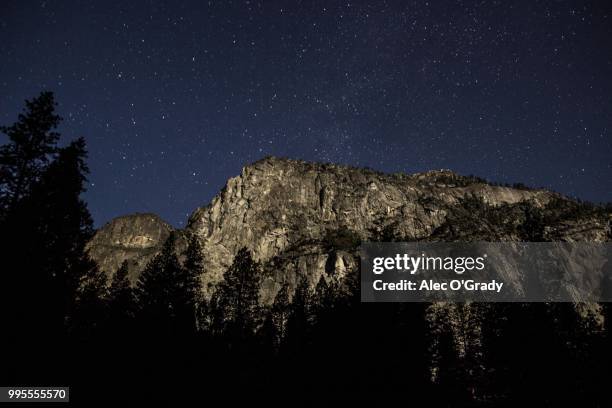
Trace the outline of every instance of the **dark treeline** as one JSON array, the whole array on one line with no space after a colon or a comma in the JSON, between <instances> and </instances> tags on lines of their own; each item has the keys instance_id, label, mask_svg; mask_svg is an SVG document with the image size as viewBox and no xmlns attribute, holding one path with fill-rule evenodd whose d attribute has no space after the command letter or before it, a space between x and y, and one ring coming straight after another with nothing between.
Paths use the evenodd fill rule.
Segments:
<instances>
[{"instance_id":1,"label":"dark treeline","mask_svg":"<svg viewBox=\"0 0 612 408\"><path fill-rule=\"evenodd\" d=\"M177 253L172 235L158 256L148 264L135 285L130 285L126 263L109 279L85 256L84 249L93 232L91 218L81 198L87 175L85 143L81 138L58 148L57 117L52 93L44 93L29 102L15 125L1 129L10 139L0 150L0 219L2 267L2 347L3 353L1 385L70 385L72 401L86 405L126 405L136 401L158 406L194 399L205 402L263 401L281 405L325 404L333 400L392 402L420 405L424 399L431 406L611 406L606 387L610 382L610 328L569 304L481 304L461 305L397 304L361 304L357 273L342 280L325 273L314 287L303 276L294 287L283 283L270 306L258 301L262 268L245 248L239 251L210 298L203 297L200 278L205 272L198 237L191 236L185 253ZM337 232L328 241L356 245L349 237ZM609 316L609 304L602 304L602 316Z\"/></svg>"}]
</instances>

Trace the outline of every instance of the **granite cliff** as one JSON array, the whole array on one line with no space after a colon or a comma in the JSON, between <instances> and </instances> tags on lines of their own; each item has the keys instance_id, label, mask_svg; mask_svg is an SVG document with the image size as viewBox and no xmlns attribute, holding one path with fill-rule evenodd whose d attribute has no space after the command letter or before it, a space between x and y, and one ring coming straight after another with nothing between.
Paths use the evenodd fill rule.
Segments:
<instances>
[{"instance_id":1,"label":"granite cliff","mask_svg":"<svg viewBox=\"0 0 612 408\"><path fill-rule=\"evenodd\" d=\"M119 269L124 260L128 262L129 277L132 284L136 281L139 273L145 267L147 262L159 252L163 244L173 231L172 227L155 214L142 214L139 213L115 218L97 231L93 238L88 244L87 249L91 258L96 261L100 269L104 271L110 276Z\"/></svg>"},{"instance_id":2,"label":"granite cliff","mask_svg":"<svg viewBox=\"0 0 612 408\"><path fill-rule=\"evenodd\" d=\"M176 230L153 214L135 214L116 218L98 230L88 246L89 254L107 274L112 275L125 260L129 262L131 280L135 280L148 261L156 254L170 234L176 234L177 254L183 252L187 237L195 235L201 240L206 269L202 277L205 294L209 296L240 247L247 247L264 267L262 302L270 302L283 281L294 286L298 276L305 275L314 287L322 274L328 279L340 279L357 268L356 247L361 240L538 241L610 241L610 209L588 205L545 190L493 185L478 178L461 176L446 170L432 171L411 175L382 173L366 169L269 157L244 167L239 176L229 179L225 187L208 205L194 210L183 230Z\"/></svg>"}]
</instances>

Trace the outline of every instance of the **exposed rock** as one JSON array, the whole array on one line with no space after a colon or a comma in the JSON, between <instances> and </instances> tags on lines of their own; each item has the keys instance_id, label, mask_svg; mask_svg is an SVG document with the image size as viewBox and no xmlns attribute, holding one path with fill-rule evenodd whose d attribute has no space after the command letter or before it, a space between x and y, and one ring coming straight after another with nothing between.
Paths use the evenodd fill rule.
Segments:
<instances>
[{"instance_id":1,"label":"exposed rock","mask_svg":"<svg viewBox=\"0 0 612 408\"><path fill-rule=\"evenodd\" d=\"M247 247L264 266L265 274L262 295L263 302L270 302L283 281L295 285L298 276L306 275L313 288L323 274L329 279L340 279L357 268L356 247L360 240L376 239L391 240L525 240L523 228L527 212L553 213L545 209L553 203L575 203L552 192L490 185L480 179L460 176L447 170L435 171L411 175L381 173L366 169L274 158L266 158L244 168L240 175L229 180L224 188L207 206L196 209L189 219L187 227L180 234L196 234L201 240L205 258L204 290L209 296L240 247ZM131 277L135 278L146 263L158 250L173 229L153 214L138 214L118 218L100 229L89 245L90 254L107 273L112 274L126 258L131 262ZM550 217L531 229L541 228L541 236L547 239L575 241L604 241L610 239L610 213L595 212L582 218Z\"/></svg>"},{"instance_id":2,"label":"exposed rock","mask_svg":"<svg viewBox=\"0 0 612 408\"><path fill-rule=\"evenodd\" d=\"M134 282L146 264L150 260L158 253L162 246L173 230L171 226L156 215L148 213L142 214L139 213L115 218L98 230L93 238L88 244L86 248L92 259L96 261L101 269L111 276L115 273L124 261L128 261L130 281Z\"/></svg>"}]
</instances>

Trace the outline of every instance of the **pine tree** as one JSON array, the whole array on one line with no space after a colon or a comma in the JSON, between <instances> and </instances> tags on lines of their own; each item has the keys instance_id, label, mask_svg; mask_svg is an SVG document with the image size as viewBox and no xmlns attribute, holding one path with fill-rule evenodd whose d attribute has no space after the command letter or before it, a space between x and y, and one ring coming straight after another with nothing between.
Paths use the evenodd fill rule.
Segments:
<instances>
[{"instance_id":1,"label":"pine tree","mask_svg":"<svg viewBox=\"0 0 612 408\"><path fill-rule=\"evenodd\" d=\"M55 130L62 119L55 112L54 94L50 92L42 92L38 97L26 101L26 108L18 117L18 121L12 125L0 127L0 131L6 134L11 142L0 147L0 215L4 214L28 193L33 184L38 180L44 169L57 150L56 145L59 135Z\"/></svg>"},{"instance_id":2,"label":"pine tree","mask_svg":"<svg viewBox=\"0 0 612 408\"><path fill-rule=\"evenodd\" d=\"M72 308L83 279L95 266L85 253L85 246L93 233L93 224L85 203L79 196L83 193L87 174L85 142L80 138L60 150L58 156L48 167L39 180L32 188L31 194L23 198L5 223L6 231L10 231L10 237L5 248L10 248L6 255L19 261L20 272L17 277L31 290L37 288L41 291L35 295L41 300L49 298L45 308L46 313L53 313L55 317L46 321L60 327Z\"/></svg>"},{"instance_id":3,"label":"pine tree","mask_svg":"<svg viewBox=\"0 0 612 408\"><path fill-rule=\"evenodd\" d=\"M289 285L285 282L278 291L276 295L270 312L271 320L273 327L273 339L272 339L275 349L279 349L282 341L284 340L287 334L287 324L289 317L290 310L289 295Z\"/></svg>"},{"instance_id":4,"label":"pine tree","mask_svg":"<svg viewBox=\"0 0 612 408\"><path fill-rule=\"evenodd\" d=\"M204 266L203 251L202 246L199 239L195 234L190 239L188 245L185 255L185 268L191 272L191 275L199 277L204 271Z\"/></svg>"},{"instance_id":5,"label":"pine tree","mask_svg":"<svg viewBox=\"0 0 612 408\"><path fill-rule=\"evenodd\" d=\"M260 277L260 265L253 260L250 251L243 247L237 253L232 264L224 274L224 280L219 284L212 297L211 303L213 324L213 332L228 337L230 341L239 342L247 340L254 334L260 319L259 295Z\"/></svg>"},{"instance_id":6,"label":"pine tree","mask_svg":"<svg viewBox=\"0 0 612 408\"><path fill-rule=\"evenodd\" d=\"M328 283L324 275L321 275L311 299L311 312L313 315L313 334L312 332L313 341L323 344L326 342L326 337L333 335L337 326L337 320L341 311L337 307L342 301L341 297L333 284Z\"/></svg>"},{"instance_id":7,"label":"pine tree","mask_svg":"<svg viewBox=\"0 0 612 408\"><path fill-rule=\"evenodd\" d=\"M184 274L185 296L185 306L194 311L198 328L205 326L207 318L205 315L207 308L202 293L201 279L204 272L204 268L203 249L199 239L195 234L190 238L185 255L184 269L185 275Z\"/></svg>"},{"instance_id":8,"label":"pine tree","mask_svg":"<svg viewBox=\"0 0 612 408\"><path fill-rule=\"evenodd\" d=\"M196 332L196 314L194 308L196 301L194 297L194 284L188 271L181 265L175 252L176 237L172 234L165 242L161 252L146 266L139 278L136 287L136 295L138 302L138 315L146 330L153 330L165 334L169 334L178 331L184 334Z\"/></svg>"},{"instance_id":9,"label":"pine tree","mask_svg":"<svg viewBox=\"0 0 612 408\"><path fill-rule=\"evenodd\" d=\"M301 276L296 287L291 306L291 311L287 325L287 347L289 352L296 356L300 354L307 346L311 342L313 318L312 313L312 296L309 289L308 281L306 276Z\"/></svg>"},{"instance_id":10,"label":"pine tree","mask_svg":"<svg viewBox=\"0 0 612 408\"><path fill-rule=\"evenodd\" d=\"M128 278L128 264L125 260L121 266L113 276L108 291L107 299L109 323L111 334L124 332L130 329L132 325L136 310L136 298L132 287Z\"/></svg>"},{"instance_id":11,"label":"pine tree","mask_svg":"<svg viewBox=\"0 0 612 408\"><path fill-rule=\"evenodd\" d=\"M330 312L333 307L335 298L333 288L328 284L326 278L322 274L315 288L313 303L317 310L323 313Z\"/></svg>"},{"instance_id":12,"label":"pine tree","mask_svg":"<svg viewBox=\"0 0 612 408\"><path fill-rule=\"evenodd\" d=\"M75 301L75 305L70 317L70 329L73 335L79 339L85 341L91 340L98 334L105 324L107 319L107 308L106 299L108 295L107 280L106 274L93 267L86 272L81 278Z\"/></svg>"},{"instance_id":13,"label":"pine tree","mask_svg":"<svg viewBox=\"0 0 612 408\"><path fill-rule=\"evenodd\" d=\"M525 216L523 223L518 228L519 234L524 241L531 242L540 242L545 240L544 231L545 222L543 213L541 209L529 205L524 210Z\"/></svg>"},{"instance_id":14,"label":"pine tree","mask_svg":"<svg viewBox=\"0 0 612 408\"><path fill-rule=\"evenodd\" d=\"M466 376L465 360L459 356L459 351L452 331L448 330L443 330L438 334L437 345L437 353L436 382L439 390L436 394L439 399L440 405L447 406L452 406L456 404L459 406L469 406L472 399L469 382Z\"/></svg>"},{"instance_id":15,"label":"pine tree","mask_svg":"<svg viewBox=\"0 0 612 408\"><path fill-rule=\"evenodd\" d=\"M428 305L424 303L406 303L397 305L398 309L396 317L397 320L392 330L398 349L404 348L411 350L410 354L403 356L404 363L399 364L409 367L402 381L409 381L413 390L413 395L426 397L430 384L430 362L428 350L429 345L428 324L426 320L426 313Z\"/></svg>"},{"instance_id":16,"label":"pine tree","mask_svg":"<svg viewBox=\"0 0 612 408\"><path fill-rule=\"evenodd\" d=\"M84 296L82 290L86 289L89 295L91 287L85 284L96 275L95 265L85 253L85 246L93 232L92 220L84 202L80 197L84 190L88 170L85 162L86 152L84 139L78 139L59 151L56 158L47 167L31 187L28 194L20 197L11 210L10 215L1 221L2 239L1 248L4 261L3 277L8 283L2 286L8 291L1 299L11 311L8 319L12 320L13 342L24 348L37 348L31 343L43 336L46 340L45 346L52 348L63 344L67 326L65 322L75 322L77 299ZM39 356L32 354L33 364L46 364ZM41 354L45 352L43 348L37 347Z\"/></svg>"}]
</instances>

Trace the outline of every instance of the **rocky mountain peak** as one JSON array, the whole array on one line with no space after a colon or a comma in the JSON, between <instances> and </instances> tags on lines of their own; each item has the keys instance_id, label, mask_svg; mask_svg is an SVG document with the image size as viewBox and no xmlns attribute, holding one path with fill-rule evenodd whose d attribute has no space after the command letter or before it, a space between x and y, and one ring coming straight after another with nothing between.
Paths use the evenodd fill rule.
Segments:
<instances>
[{"instance_id":1,"label":"rocky mountain peak","mask_svg":"<svg viewBox=\"0 0 612 408\"><path fill-rule=\"evenodd\" d=\"M106 224L98 230L87 246L87 250L92 258L96 261L101 269L112 275L121 265L124 261L128 261L130 268L130 278L134 281L146 264L160 249L174 229L157 215L152 213L136 213L129 215L117 217Z\"/></svg>"},{"instance_id":2,"label":"rocky mountain peak","mask_svg":"<svg viewBox=\"0 0 612 408\"><path fill-rule=\"evenodd\" d=\"M121 216L112 220L103 227L97 235L98 240L104 238L106 244L131 248L146 248L157 245L165 240L170 232L174 229L156 214L150 213L136 213L131 215Z\"/></svg>"},{"instance_id":3,"label":"rocky mountain peak","mask_svg":"<svg viewBox=\"0 0 612 408\"><path fill-rule=\"evenodd\" d=\"M208 295L218 282L240 248L247 247L266 268L265 291L270 299L283 282L295 283L299 275L306 275L314 287L322 275L336 279L356 268L356 245L361 240L446 240L451 239L524 240L521 224L527 211L543 211L553 202L571 206L575 203L549 191L491 185L479 178L461 176L449 170L438 170L410 175L381 173L373 170L273 157L267 157L244 167L240 175L229 179L222 191L207 205L196 209L190 217L186 229L174 232L181 236L198 236L202 244L206 271L203 278ZM131 262L135 277L174 229L151 213L117 218L99 230L89 246L92 257L110 274L126 259ZM605 240L609 233L609 221L599 216L577 223L556 214L541 233L555 239ZM579 230L578 225L590 225L587 231Z\"/></svg>"}]
</instances>

